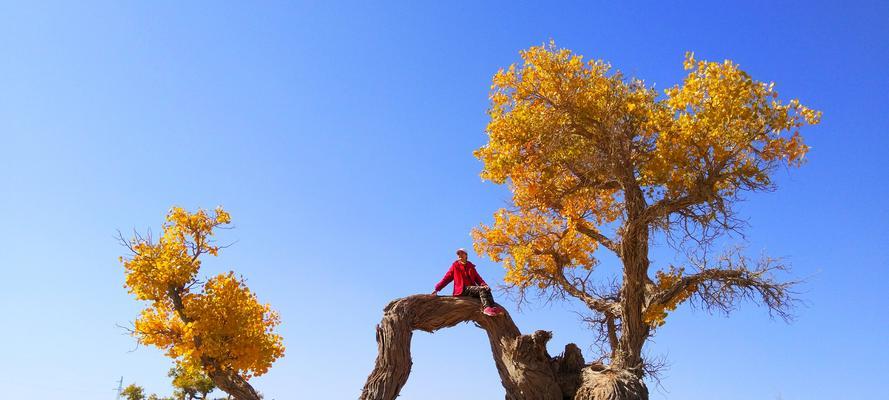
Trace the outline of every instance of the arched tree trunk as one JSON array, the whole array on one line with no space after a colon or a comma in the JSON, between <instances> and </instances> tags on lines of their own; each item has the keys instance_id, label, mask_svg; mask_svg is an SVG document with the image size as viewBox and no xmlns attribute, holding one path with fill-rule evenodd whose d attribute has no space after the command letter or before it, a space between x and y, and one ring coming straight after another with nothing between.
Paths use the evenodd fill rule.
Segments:
<instances>
[{"instance_id":1,"label":"arched tree trunk","mask_svg":"<svg viewBox=\"0 0 889 400\"><path fill-rule=\"evenodd\" d=\"M481 313L479 302L475 299L456 297L440 297L432 295L415 295L391 301L385 308L383 318L377 329L378 354L374 367L365 384L359 400L394 400L407 381L412 364L410 353L412 333L416 329L431 332L463 322L472 321L487 333L496 366L506 393L505 400L562 400L566 399L603 400L647 400L647 390L641 380L636 379L627 385L628 373L612 373L599 364L586 365L579 348L573 344L566 345L564 354L552 358L545 348L551 336L551 332L539 331L529 335L522 335L509 315L490 317ZM627 386L636 390L626 390Z\"/></svg>"}]
</instances>

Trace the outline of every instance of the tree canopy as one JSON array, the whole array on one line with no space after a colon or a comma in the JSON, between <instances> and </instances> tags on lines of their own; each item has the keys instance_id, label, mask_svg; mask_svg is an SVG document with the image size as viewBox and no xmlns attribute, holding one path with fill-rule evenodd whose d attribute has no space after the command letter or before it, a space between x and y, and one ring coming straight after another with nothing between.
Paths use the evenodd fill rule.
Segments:
<instances>
[{"instance_id":1,"label":"tree canopy","mask_svg":"<svg viewBox=\"0 0 889 400\"><path fill-rule=\"evenodd\" d=\"M639 368L641 347L653 328L663 325L668 311L689 299L727 312L738 298L756 298L784 317L791 301L788 282L777 282L771 273L785 266L769 257L754 262L733 248L714 258L709 250L715 239L744 226L733 210L744 192L774 190L773 172L780 166L799 167L808 150L798 130L818 123L822 114L804 106L797 100L781 101L773 83L755 81L735 63L700 61L687 52L683 65L687 73L681 83L660 92L640 79L628 78L602 60L589 60L551 43L521 51L522 62L501 70L493 77L487 134L490 141L474 153L484 164L481 178L510 187L513 206L496 211L492 225L482 225L473 231L475 249L506 267L506 282L522 294L532 287L554 296L578 298L598 316L591 318L602 334L600 340L611 345L610 358L627 368ZM660 265L651 273L647 247L655 232L689 254L689 265ZM623 276L602 285L592 278L602 248L613 253L622 262Z\"/></svg>"},{"instance_id":2,"label":"tree canopy","mask_svg":"<svg viewBox=\"0 0 889 400\"><path fill-rule=\"evenodd\" d=\"M128 400L145 400L146 398L143 388L135 384L131 384L126 387L120 392L120 396Z\"/></svg>"}]
</instances>

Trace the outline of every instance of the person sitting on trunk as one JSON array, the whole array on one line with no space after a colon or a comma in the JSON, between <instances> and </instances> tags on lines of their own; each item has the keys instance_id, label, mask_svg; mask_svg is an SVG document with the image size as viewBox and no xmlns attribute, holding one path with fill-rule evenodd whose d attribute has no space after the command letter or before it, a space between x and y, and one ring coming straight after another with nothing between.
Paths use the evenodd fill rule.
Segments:
<instances>
[{"instance_id":1,"label":"person sitting on trunk","mask_svg":"<svg viewBox=\"0 0 889 400\"><path fill-rule=\"evenodd\" d=\"M481 301L484 308L483 313L489 316L501 315L505 311L495 304L490 289L485 282L477 272L474 264L468 261L468 256L466 251L462 248L457 250L458 260L454 261L450 268L441 281L436 285L432 294L435 295L443 288L452 281L454 282L453 289L453 296L478 297Z\"/></svg>"}]
</instances>

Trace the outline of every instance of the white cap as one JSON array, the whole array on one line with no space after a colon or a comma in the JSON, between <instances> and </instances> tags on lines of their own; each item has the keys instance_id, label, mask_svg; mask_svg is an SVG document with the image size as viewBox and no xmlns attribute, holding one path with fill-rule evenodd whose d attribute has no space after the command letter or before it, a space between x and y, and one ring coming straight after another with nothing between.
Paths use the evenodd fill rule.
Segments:
<instances>
[{"instance_id":1,"label":"white cap","mask_svg":"<svg viewBox=\"0 0 889 400\"><path fill-rule=\"evenodd\" d=\"M458 248L456 251L456 253L458 253L462 252L468 255L468 254L464 248Z\"/></svg>"}]
</instances>

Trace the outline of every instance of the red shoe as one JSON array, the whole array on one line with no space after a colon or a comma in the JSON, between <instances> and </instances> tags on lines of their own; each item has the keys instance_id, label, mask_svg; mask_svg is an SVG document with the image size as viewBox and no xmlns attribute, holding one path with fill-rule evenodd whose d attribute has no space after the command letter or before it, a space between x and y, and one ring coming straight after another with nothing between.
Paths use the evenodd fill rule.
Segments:
<instances>
[{"instance_id":1,"label":"red shoe","mask_svg":"<svg viewBox=\"0 0 889 400\"><path fill-rule=\"evenodd\" d=\"M498 315L503 312L502 311L501 309L498 313L499 308L493 307L486 307L483 311L484 314L490 316L494 316Z\"/></svg>"}]
</instances>

